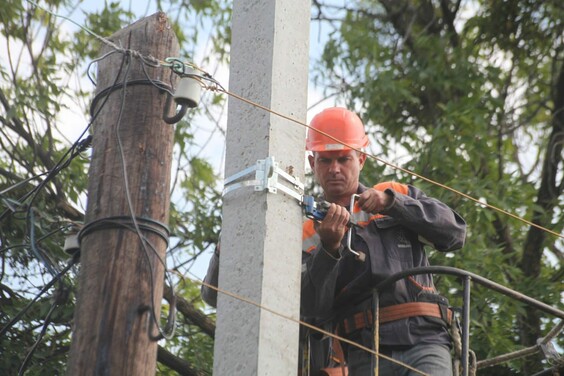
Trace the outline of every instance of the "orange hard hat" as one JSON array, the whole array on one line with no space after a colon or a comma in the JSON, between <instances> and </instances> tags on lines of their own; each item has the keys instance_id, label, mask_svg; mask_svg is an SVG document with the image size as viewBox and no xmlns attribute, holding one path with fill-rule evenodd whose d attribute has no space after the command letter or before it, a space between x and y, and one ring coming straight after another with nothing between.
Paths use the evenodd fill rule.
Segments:
<instances>
[{"instance_id":1,"label":"orange hard hat","mask_svg":"<svg viewBox=\"0 0 564 376\"><path fill-rule=\"evenodd\" d=\"M361 119L353 112L341 107L334 107L326 109L314 116L310 124L306 141L306 150L311 151L325 151L348 150L352 147L360 149L367 146L369 141L364 129ZM340 141L336 141L314 130L322 131ZM350 146L342 145L346 144Z\"/></svg>"}]
</instances>

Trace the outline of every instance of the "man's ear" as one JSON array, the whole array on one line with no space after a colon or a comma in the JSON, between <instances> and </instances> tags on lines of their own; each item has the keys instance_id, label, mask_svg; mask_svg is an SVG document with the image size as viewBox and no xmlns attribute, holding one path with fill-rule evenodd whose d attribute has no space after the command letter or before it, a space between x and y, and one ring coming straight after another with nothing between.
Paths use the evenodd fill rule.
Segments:
<instances>
[{"instance_id":1,"label":"man's ear","mask_svg":"<svg viewBox=\"0 0 564 376\"><path fill-rule=\"evenodd\" d=\"M367 157L365 153L360 153L359 151L359 157L358 157L359 159L360 169L362 169L366 160Z\"/></svg>"},{"instance_id":2,"label":"man's ear","mask_svg":"<svg viewBox=\"0 0 564 376\"><path fill-rule=\"evenodd\" d=\"M315 159L314 155L310 155L312 154L308 155L308 161L311 168L314 169Z\"/></svg>"}]
</instances>

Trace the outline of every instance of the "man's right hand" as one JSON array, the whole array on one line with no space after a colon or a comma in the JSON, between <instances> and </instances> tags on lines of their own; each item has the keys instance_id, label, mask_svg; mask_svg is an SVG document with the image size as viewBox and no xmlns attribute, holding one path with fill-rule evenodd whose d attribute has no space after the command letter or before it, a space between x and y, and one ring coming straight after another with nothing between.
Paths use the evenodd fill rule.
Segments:
<instances>
[{"instance_id":1,"label":"man's right hand","mask_svg":"<svg viewBox=\"0 0 564 376\"><path fill-rule=\"evenodd\" d=\"M339 256L338 252L343 238L347 230L347 225L350 219L350 214L345 207L332 203L331 204L323 220L314 222L314 228L320 237L323 248L332 255L336 257Z\"/></svg>"}]
</instances>

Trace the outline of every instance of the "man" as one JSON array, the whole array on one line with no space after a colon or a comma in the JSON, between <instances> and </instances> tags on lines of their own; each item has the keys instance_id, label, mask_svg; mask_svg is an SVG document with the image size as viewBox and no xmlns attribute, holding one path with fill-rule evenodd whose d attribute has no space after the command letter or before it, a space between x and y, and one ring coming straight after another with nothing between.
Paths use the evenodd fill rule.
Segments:
<instances>
[{"instance_id":1,"label":"man","mask_svg":"<svg viewBox=\"0 0 564 376\"><path fill-rule=\"evenodd\" d=\"M415 187L396 183L382 183L370 188L360 185L359 178L367 156L351 148L360 149L369 145L362 122L357 115L343 108L330 108L313 117L305 148L313 153L307 158L317 181L323 189L325 200L331 203L323 220L306 222L304 226L304 250L306 254L302 271L301 312L303 316L320 322L330 320L338 334L364 346L373 348L372 318L373 314L372 287L398 271L429 265L423 245L431 245L439 251L451 251L464 246L466 224L462 218L440 201L429 197ZM445 299L436 293L431 275L418 275L399 281L387 290L379 292L380 321L379 332L379 352L432 376L452 375L452 364L450 354L450 339L445 322L449 319ZM371 354L349 344L344 350L350 375L373 375L374 360ZM379 375L413 375L408 368L380 358ZM352 228L351 247L355 253L365 255L366 259L362 261L346 247L350 221L359 225ZM352 196L357 194L354 206L350 209ZM324 134L333 136L339 143ZM418 303L401 306L406 303Z\"/></svg>"},{"instance_id":2,"label":"man","mask_svg":"<svg viewBox=\"0 0 564 376\"><path fill-rule=\"evenodd\" d=\"M304 223L301 311L303 319L316 323L330 323L338 334L366 347L372 347L372 287L394 273L410 268L429 265L422 242L433 245L438 251L449 251L462 247L465 236L465 221L444 204L427 196L415 187L394 183L384 183L368 188L359 183L360 174L366 159L366 155L350 148L360 149L369 145L362 122L356 114L343 108L328 108L313 118L310 127L331 136L336 140L309 129L306 147L312 153L308 159L317 181L324 191L324 199L331 203L322 221L309 220ZM405 312L400 304L417 302L431 305L441 312L437 301L443 302L435 291L431 275L420 275L407 278L397 283L387 291L380 292L379 302L384 314L379 328L380 352L432 376L451 375L450 338L443 319L432 315L419 316L419 306L410 306L413 316L387 321L385 310L392 306ZM351 345L344 346L349 375L371 375L373 371L373 357L369 353ZM380 359L379 375L410 375L408 368ZM205 281L216 286L219 266L219 252L212 257ZM320 357L310 353L308 357L313 360L326 359L326 342L313 335L311 339L312 349L321 349ZM351 220L356 224L352 230L351 249L365 255L366 259L361 262L346 246L346 236ZM215 306L217 292L204 286L201 293L205 301ZM358 195L353 208L349 208L353 195Z\"/></svg>"}]
</instances>

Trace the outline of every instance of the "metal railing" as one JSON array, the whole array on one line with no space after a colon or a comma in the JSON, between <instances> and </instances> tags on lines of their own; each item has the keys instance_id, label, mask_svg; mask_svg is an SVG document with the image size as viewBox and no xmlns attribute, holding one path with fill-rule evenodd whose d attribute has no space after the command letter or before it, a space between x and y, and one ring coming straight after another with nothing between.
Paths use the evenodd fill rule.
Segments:
<instances>
[{"instance_id":1,"label":"metal railing","mask_svg":"<svg viewBox=\"0 0 564 376\"><path fill-rule=\"evenodd\" d=\"M506 354L491 360L482 361L477 363L477 368L483 368L535 353L539 351L549 342L551 338L558 334L564 325L564 311L561 310L487 279L478 275L464 270L451 267L439 266L430 266L411 269L396 273L386 279L374 287L377 292L382 291L396 282L410 276L425 274L432 274L436 275L440 274L461 277L463 282L463 289L462 326L461 330L462 334L462 346L461 363L463 376L468 376L469 368L469 337L470 315L470 300L471 282L477 283L504 295L522 302L541 311L555 316L563 320L545 337L538 341L537 345L529 348Z\"/></svg>"}]
</instances>

